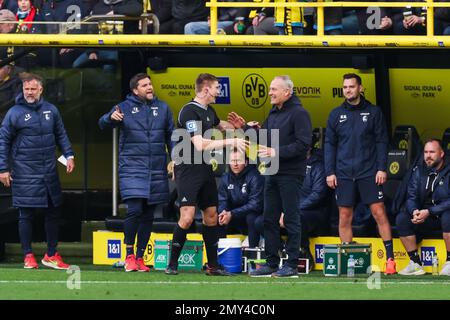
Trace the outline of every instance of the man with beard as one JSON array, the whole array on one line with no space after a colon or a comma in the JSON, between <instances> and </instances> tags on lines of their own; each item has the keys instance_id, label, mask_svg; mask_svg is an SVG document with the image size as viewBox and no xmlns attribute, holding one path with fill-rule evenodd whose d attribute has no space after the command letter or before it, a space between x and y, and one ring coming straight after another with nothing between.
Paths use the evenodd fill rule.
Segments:
<instances>
[{"instance_id":1,"label":"man with beard","mask_svg":"<svg viewBox=\"0 0 450 320\"><path fill-rule=\"evenodd\" d=\"M423 157L424 155L424 165L415 167L408 185L408 189L406 205L406 211L402 211L397 215L396 222L400 238L410 258L410 261L406 268L399 272L400 275L421 275L425 274L417 248L417 239L416 235L422 236L423 232L431 229L442 228L443 236L447 251L447 258L440 275L450 276L450 166L446 165L444 159L444 152L440 140L436 139L430 139L425 143Z\"/></svg>"},{"instance_id":2,"label":"man with beard","mask_svg":"<svg viewBox=\"0 0 450 320\"><path fill-rule=\"evenodd\" d=\"M45 225L48 248L43 259L41 260L42 264L50 268L67 270L70 266L63 261L57 250L60 209L63 198L55 157L57 145L67 160L66 173L71 174L75 167L74 154L68 137L64 127L61 115L58 109L43 98L43 80L39 75L27 74L22 77L23 87L23 92L17 96L15 105L9 109L3 121L0 130L0 182L6 187L12 187L12 206L19 208L19 235L24 255L24 269L37 269L38 265L32 250L32 240L33 218L37 209L42 208L45 213Z\"/></svg>"},{"instance_id":3,"label":"man with beard","mask_svg":"<svg viewBox=\"0 0 450 320\"><path fill-rule=\"evenodd\" d=\"M167 162L166 145L170 153L174 145L170 139L174 128L172 112L165 102L156 98L150 77L145 73L139 73L130 79L130 93L124 101L115 106L107 113L100 118L99 125L101 129L118 127L120 131L119 148L119 174L121 198L127 206L127 213L124 223L124 232L126 248L126 258L124 268L126 272L146 272L150 270L144 263L143 256L151 234L155 210L158 204L168 202L169 198L169 191L166 166ZM137 234L137 249L135 255L134 246L136 236Z\"/></svg>"},{"instance_id":4,"label":"man with beard","mask_svg":"<svg viewBox=\"0 0 450 320\"><path fill-rule=\"evenodd\" d=\"M331 111L328 119L325 142L325 168L327 185L335 191L337 204L339 208L339 233L342 243L351 243L353 235L352 230L353 207L355 206L358 193L362 203L369 205L373 216L377 223L380 234L385 246L387 259L385 273L390 274L396 273L390 224L386 214L382 186L386 181L387 152L388 138L386 126L381 109L367 101L362 94L363 90L361 79L358 75L350 73L343 76L343 93L346 99L342 105Z\"/></svg>"}]
</instances>

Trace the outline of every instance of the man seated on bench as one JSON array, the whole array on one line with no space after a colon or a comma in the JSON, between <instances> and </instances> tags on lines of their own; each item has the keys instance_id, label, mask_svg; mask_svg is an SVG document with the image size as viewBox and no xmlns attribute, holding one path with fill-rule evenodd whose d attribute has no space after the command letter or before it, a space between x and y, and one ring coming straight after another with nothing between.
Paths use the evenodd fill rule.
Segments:
<instances>
[{"instance_id":1,"label":"man seated on bench","mask_svg":"<svg viewBox=\"0 0 450 320\"><path fill-rule=\"evenodd\" d=\"M260 234L255 227L255 220L262 215L263 209L263 198L264 180L254 165L249 165L244 153L234 148L230 154L229 161L230 171L223 174L219 188L219 204L218 206L219 238L225 238L229 227L233 227L244 233L245 229L248 229L249 247L254 248L259 246Z\"/></svg>"},{"instance_id":2,"label":"man seated on bench","mask_svg":"<svg viewBox=\"0 0 450 320\"><path fill-rule=\"evenodd\" d=\"M446 165L444 159L444 151L440 140L436 139L430 139L425 144L423 153L424 159L424 165L421 164L415 167L410 180L409 180L406 204L406 211L402 211L397 215L396 222L399 236L410 258L410 262L407 267L399 272L400 275L421 275L425 274L419 255L418 255L416 234L423 235L423 233L440 227L443 233L443 237L447 251L447 259L439 275L450 276L450 165Z\"/></svg>"}]
</instances>

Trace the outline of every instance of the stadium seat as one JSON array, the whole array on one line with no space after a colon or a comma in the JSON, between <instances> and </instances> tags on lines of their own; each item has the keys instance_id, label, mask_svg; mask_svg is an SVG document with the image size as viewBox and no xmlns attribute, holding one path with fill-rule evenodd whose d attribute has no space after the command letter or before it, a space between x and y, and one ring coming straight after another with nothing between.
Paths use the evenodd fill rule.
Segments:
<instances>
[{"instance_id":1,"label":"stadium seat","mask_svg":"<svg viewBox=\"0 0 450 320\"><path fill-rule=\"evenodd\" d=\"M395 127L392 140L392 145L391 149L395 150L396 149L407 150L407 169L413 163L418 155L422 153L423 146L416 128L411 125L400 125Z\"/></svg>"},{"instance_id":2,"label":"stadium seat","mask_svg":"<svg viewBox=\"0 0 450 320\"><path fill-rule=\"evenodd\" d=\"M388 152L387 163L387 174L388 178L386 182L383 186L383 190L385 199L385 205L387 214L392 225L395 221L395 217L396 213L392 211L392 204L398 189L405 174L407 170L407 151L400 149L393 149Z\"/></svg>"},{"instance_id":3,"label":"stadium seat","mask_svg":"<svg viewBox=\"0 0 450 320\"><path fill-rule=\"evenodd\" d=\"M323 149L325 141L325 138L326 128L318 127L320 128L314 128L312 134L313 132L312 142L312 146L317 149Z\"/></svg>"},{"instance_id":4,"label":"stadium seat","mask_svg":"<svg viewBox=\"0 0 450 320\"><path fill-rule=\"evenodd\" d=\"M450 128L446 128L448 129L445 129L444 133L442 136L442 145L444 149L445 153L445 161L447 164L450 163Z\"/></svg>"}]
</instances>

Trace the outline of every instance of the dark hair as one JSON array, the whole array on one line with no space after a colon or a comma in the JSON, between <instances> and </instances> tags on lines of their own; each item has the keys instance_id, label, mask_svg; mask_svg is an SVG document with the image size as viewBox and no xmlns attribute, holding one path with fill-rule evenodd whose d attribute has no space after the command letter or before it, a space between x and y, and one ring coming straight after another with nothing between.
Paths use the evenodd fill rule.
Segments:
<instances>
[{"instance_id":1,"label":"dark hair","mask_svg":"<svg viewBox=\"0 0 450 320\"><path fill-rule=\"evenodd\" d=\"M203 88L205 84L210 84L213 82L218 81L218 80L214 75L207 73L202 73L201 75L200 73L196 80L195 87L196 85L196 92L200 92Z\"/></svg>"},{"instance_id":2,"label":"dark hair","mask_svg":"<svg viewBox=\"0 0 450 320\"><path fill-rule=\"evenodd\" d=\"M359 86L360 84L361 86L362 82L361 77L358 75L354 73L346 73L348 74L344 74L343 77L344 81L346 79L356 79L356 80Z\"/></svg>"},{"instance_id":3,"label":"dark hair","mask_svg":"<svg viewBox=\"0 0 450 320\"><path fill-rule=\"evenodd\" d=\"M424 144L424 147L427 143L436 142L437 142L442 151L444 151L444 146L443 148L442 140L435 138L431 138L427 140L426 140Z\"/></svg>"},{"instance_id":4,"label":"dark hair","mask_svg":"<svg viewBox=\"0 0 450 320\"><path fill-rule=\"evenodd\" d=\"M22 83L29 82L34 80L38 82L39 82L42 87L44 86L44 81L42 77L36 74L30 73L22 73L20 76Z\"/></svg>"},{"instance_id":5,"label":"dark hair","mask_svg":"<svg viewBox=\"0 0 450 320\"><path fill-rule=\"evenodd\" d=\"M139 73L137 74L131 78L129 85L130 86L130 90L137 89L138 85L138 83L140 80L148 78L150 80L151 80L150 76L148 74L144 73Z\"/></svg>"}]
</instances>

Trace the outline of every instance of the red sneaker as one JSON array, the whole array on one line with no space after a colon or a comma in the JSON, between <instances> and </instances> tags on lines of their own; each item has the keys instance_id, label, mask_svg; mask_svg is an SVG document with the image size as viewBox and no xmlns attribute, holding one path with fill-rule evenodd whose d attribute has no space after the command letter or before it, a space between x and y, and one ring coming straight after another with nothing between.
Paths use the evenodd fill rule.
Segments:
<instances>
[{"instance_id":1,"label":"red sneaker","mask_svg":"<svg viewBox=\"0 0 450 320\"><path fill-rule=\"evenodd\" d=\"M37 269L38 267L38 265L34 256L32 253L28 253L30 254L25 255L24 262L24 268L27 269Z\"/></svg>"},{"instance_id":2,"label":"red sneaker","mask_svg":"<svg viewBox=\"0 0 450 320\"><path fill-rule=\"evenodd\" d=\"M389 258L386 262L386 263L385 275L392 275L397 273L396 268L396 263L393 258Z\"/></svg>"},{"instance_id":3,"label":"red sneaker","mask_svg":"<svg viewBox=\"0 0 450 320\"><path fill-rule=\"evenodd\" d=\"M46 253L44 257L41 261L44 265L50 268L61 270L67 270L71 266L63 262L62 257L56 252L54 256L50 256L50 258Z\"/></svg>"},{"instance_id":4,"label":"red sneaker","mask_svg":"<svg viewBox=\"0 0 450 320\"><path fill-rule=\"evenodd\" d=\"M143 258L138 258L137 260L136 258L136 263L138 267L137 271L140 272L149 272L150 270L150 268L145 265Z\"/></svg>"},{"instance_id":5,"label":"red sneaker","mask_svg":"<svg viewBox=\"0 0 450 320\"><path fill-rule=\"evenodd\" d=\"M124 268L126 272L129 272L138 271L139 268L137 264L136 259L134 254L131 254L126 257L125 264Z\"/></svg>"}]
</instances>

